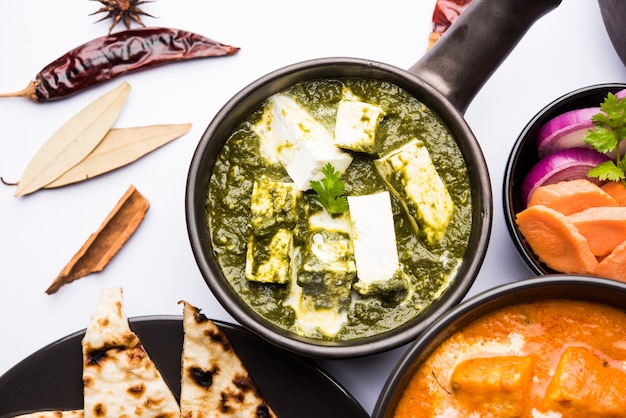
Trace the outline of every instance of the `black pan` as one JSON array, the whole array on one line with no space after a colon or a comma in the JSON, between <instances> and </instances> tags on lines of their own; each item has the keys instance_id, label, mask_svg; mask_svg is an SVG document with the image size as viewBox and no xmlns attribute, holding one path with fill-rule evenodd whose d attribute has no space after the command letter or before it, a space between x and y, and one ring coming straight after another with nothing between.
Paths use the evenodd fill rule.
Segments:
<instances>
[{"instance_id":1,"label":"black pan","mask_svg":"<svg viewBox=\"0 0 626 418\"><path fill-rule=\"evenodd\" d=\"M192 249L201 273L213 293L226 310L241 324L273 343L303 355L322 358L340 358L355 357L384 351L402 345L415 338L433 321L461 301L475 280L486 254L491 231L493 204L490 180L487 166L479 144L462 115L478 91L536 20L559 5L562 0L475 0L455 22L442 38L414 65L407 71L388 64L354 58L323 58L295 64L277 70L250 84L233 97L217 114L201 138L190 165L186 195L187 226ZM268 97L299 82L320 78L365 78L388 81L402 88L436 112L453 134L467 163L472 191L473 215L469 248L459 272L447 291L424 313L402 327L383 335L338 343L299 337L271 325L243 303L224 278L214 257L205 217L204 207L208 182L217 156L233 129Z\"/></svg>"}]
</instances>

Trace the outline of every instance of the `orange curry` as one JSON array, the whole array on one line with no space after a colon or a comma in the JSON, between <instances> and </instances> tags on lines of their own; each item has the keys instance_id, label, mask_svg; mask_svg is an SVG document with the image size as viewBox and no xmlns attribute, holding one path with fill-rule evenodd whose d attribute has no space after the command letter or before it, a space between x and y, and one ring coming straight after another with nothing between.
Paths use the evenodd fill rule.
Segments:
<instances>
[{"instance_id":1,"label":"orange curry","mask_svg":"<svg viewBox=\"0 0 626 418\"><path fill-rule=\"evenodd\" d=\"M579 301L550 300L517 305L496 311L472 323L450 337L420 367L405 390L395 412L395 418L418 417L497 417L502 418L525 417L539 418L572 417L626 417L626 312L604 305Z\"/></svg>"}]
</instances>

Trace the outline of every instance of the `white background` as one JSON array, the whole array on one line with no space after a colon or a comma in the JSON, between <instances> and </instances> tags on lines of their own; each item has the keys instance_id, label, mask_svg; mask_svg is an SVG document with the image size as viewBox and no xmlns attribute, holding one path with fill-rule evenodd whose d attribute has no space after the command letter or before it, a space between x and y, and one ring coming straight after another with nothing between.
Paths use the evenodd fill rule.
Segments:
<instances>
[{"instance_id":1,"label":"white background","mask_svg":"<svg viewBox=\"0 0 626 418\"><path fill-rule=\"evenodd\" d=\"M200 307L210 318L233 321L210 293L195 264L187 236L184 211L184 194L188 167L199 138L220 107L247 84L277 68L306 59L333 56L368 58L407 69L425 53L435 0L343 1L319 0L310 4L284 0L253 1L159 0L141 7L158 18L143 17L145 24L187 29L242 48L237 56L177 63L126 76L61 101L39 104L23 99L0 99L0 174L6 181L17 181L32 156L57 128L86 105L125 79L133 89L116 127L191 122L194 126L188 134L125 168L73 186L38 192L25 198L13 198L14 187L0 186L0 375L39 348L85 327L102 287L123 286L127 316L182 313L177 301L183 298ZM626 71L611 45L595 0L564 0L560 6L537 22L476 96L465 115L483 149L490 170L494 200L494 216L491 242L483 267L470 294L530 275L511 242L503 218L501 192L504 167L512 144L529 119L550 101L572 90L591 84L626 81ZM100 7L100 2L83 0L37 1L32 0L12 1L0 1L0 93L22 89L46 64L75 46L107 33L109 24L89 15ZM141 227L103 272L78 280L50 296L43 292L133 183L152 205ZM321 364L371 413L387 376L405 348L370 357L343 361L325 361Z\"/></svg>"}]
</instances>

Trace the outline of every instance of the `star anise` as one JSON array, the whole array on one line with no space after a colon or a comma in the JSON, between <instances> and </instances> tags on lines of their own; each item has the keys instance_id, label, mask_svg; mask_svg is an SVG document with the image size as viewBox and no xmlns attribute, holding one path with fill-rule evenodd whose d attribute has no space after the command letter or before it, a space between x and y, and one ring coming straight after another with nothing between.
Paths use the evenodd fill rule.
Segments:
<instances>
[{"instance_id":1,"label":"star anise","mask_svg":"<svg viewBox=\"0 0 626 418\"><path fill-rule=\"evenodd\" d=\"M127 29L130 29L131 24L131 20L144 27L146 26L141 20L140 15L155 17L143 11L139 6L142 4L152 2L152 0L96 0L105 5L98 10L90 15L94 15L98 13L106 13L108 14L97 22L110 18L114 21L109 28L109 34L118 23L123 22Z\"/></svg>"}]
</instances>

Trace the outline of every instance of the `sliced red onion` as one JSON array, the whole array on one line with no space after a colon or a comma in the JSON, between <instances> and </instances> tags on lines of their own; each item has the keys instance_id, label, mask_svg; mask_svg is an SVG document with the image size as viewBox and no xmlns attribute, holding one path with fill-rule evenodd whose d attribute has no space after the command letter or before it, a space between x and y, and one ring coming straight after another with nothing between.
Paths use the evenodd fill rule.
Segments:
<instances>
[{"instance_id":1,"label":"sliced red onion","mask_svg":"<svg viewBox=\"0 0 626 418\"><path fill-rule=\"evenodd\" d=\"M589 147L583 140L584 136L588 130L594 127L591 119L593 115L601 112L600 107L591 107L573 110L555 117L544 124L540 129L537 135L537 150L539 158L543 158L552 153L563 149L579 147ZM614 93L620 99L626 98L626 88ZM620 148L622 152L624 152L626 144L622 144ZM611 158L615 159L615 153L607 153Z\"/></svg>"},{"instance_id":2,"label":"sliced red onion","mask_svg":"<svg viewBox=\"0 0 626 418\"><path fill-rule=\"evenodd\" d=\"M600 112L600 107L592 107L573 110L560 115L546 122L540 129L537 136L537 150L540 159L556 151L569 148L589 146L582 140L587 131L593 128L592 116Z\"/></svg>"},{"instance_id":3,"label":"sliced red onion","mask_svg":"<svg viewBox=\"0 0 626 418\"><path fill-rule=\"evenodd\" d=\"M563 181L586 178L597 183L597 179L587 178L587 172L591 169L601 163L609 160L609 157L590 148L576 147L575 148L563 149L550 154L539 161L529 172L523 182L521 190L523 202L527 205L531 195L538 187Z\"/></svg>"}]
</instances>

